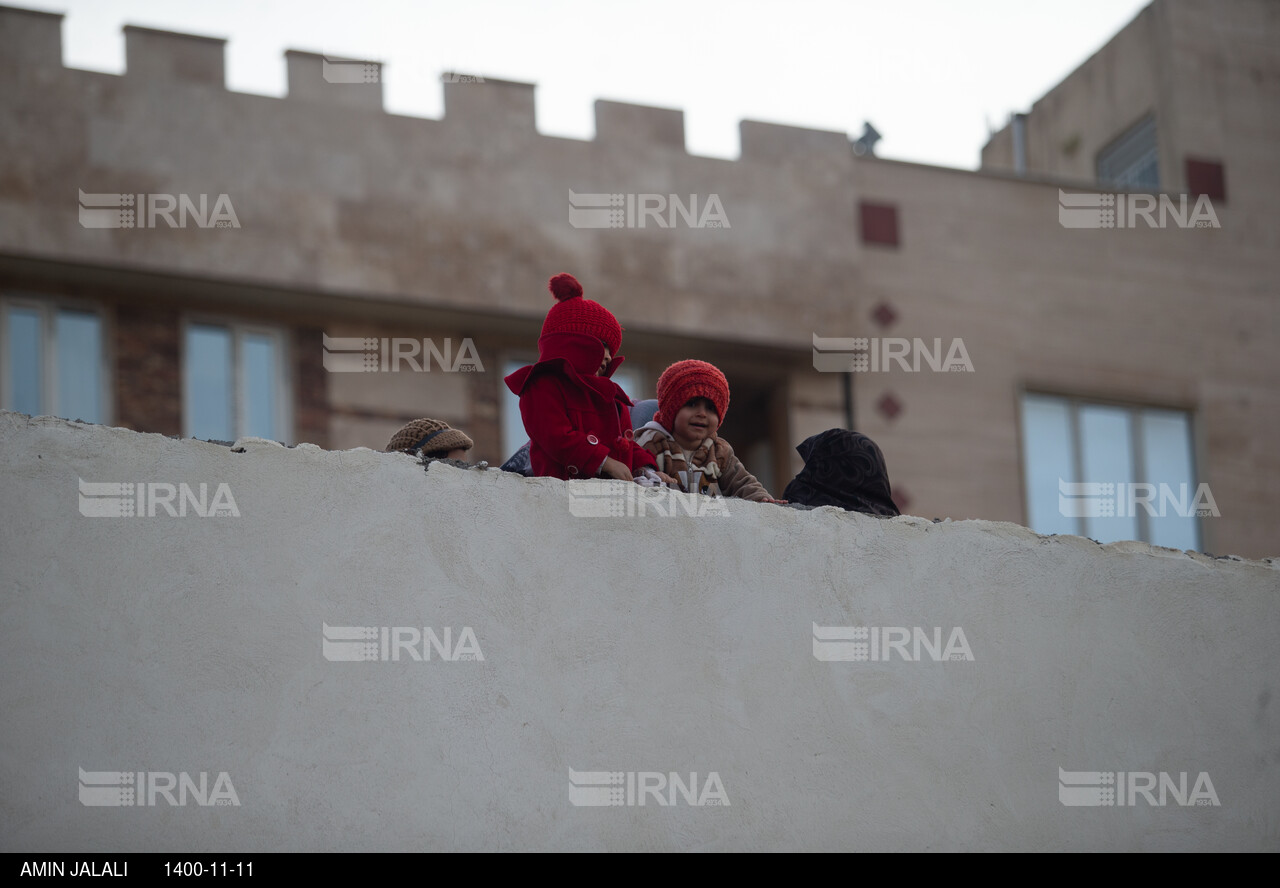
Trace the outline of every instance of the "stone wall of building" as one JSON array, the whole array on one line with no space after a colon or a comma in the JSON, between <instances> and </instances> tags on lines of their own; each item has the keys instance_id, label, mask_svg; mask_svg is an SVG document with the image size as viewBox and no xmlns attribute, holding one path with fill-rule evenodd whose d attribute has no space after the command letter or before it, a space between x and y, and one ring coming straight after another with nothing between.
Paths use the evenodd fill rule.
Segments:
<instances>
[{"instance_id":1,"label":"stone wall of building","mask_svg":"<svg viewBox=\"0 0 1280 888\"><path fill-rule=\"evenodd\" d=\"M446 82L443 119L415 119L383 113L379 84L329 83L321 56L291 51L287 99L237 94L224 89L220 41L128 28L126 75L67 70L60 61L57 17L0 8L0 138L0 288L24 286L36 266L84 269L88 281L153 279L147 296L166 312L213 305L314 333L474 339L487 372L480 376L370 374L322 381L297 365L295 438L338 447L379 446L403 420L428 412L473 431L479 459L502 460L501 367L534 352L551 274L571 270L627 327L624 351L649 390L669 361L695 356L721 364L741 398L725 425L726 438L756 453L777 489L801 466L792 448L807 435L845 422L841 380L812 368L813 336L963 340L974 373L868 372L854 380L855 425L881 443L904 508L919 515L1026 521L1018 413L1020 392L1035 391L1190 411L1196 427L1197 480L1210 483L1223 515L1203 523L1202 548L1257 557L1275 553L1280 533L1280 462L1267 443L1280 437L1280 348L1275 283L1280 275L1276 98L1275 15L1268 3L1234 3L1231 15L1211 19L1193 3L1159 0L1034 109L1029 119L1034 176L956 170L853 156L846 134L743 121L738 161L694 157L684 150L682 112L600 101L591 142L538 134L532 85L492 80ZM1152 101L1157 103L1174 171L1191 156L1221 159L1229 192L1215 207L1219 228L1065 230L1059 222L1059 186L1090 188L1092 152ZM241 228L85 229L72 202L76 192L228 194ZM627 227L626 194L718 198L730 227ZM120 422L167 433L179 405L148 405L154 391L172 391L169 369L121 400ZM623 194L623 228L590 229L570 225L570 193ZM1058 150L1078 134L1074 155Z\"/></svg>"}]
</instances>

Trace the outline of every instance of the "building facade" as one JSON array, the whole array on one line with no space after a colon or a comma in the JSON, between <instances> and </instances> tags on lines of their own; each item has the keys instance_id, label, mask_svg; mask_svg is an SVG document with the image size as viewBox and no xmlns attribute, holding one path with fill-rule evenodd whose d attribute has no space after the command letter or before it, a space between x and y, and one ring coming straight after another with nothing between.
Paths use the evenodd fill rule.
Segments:
<instances>
[{"instance_id":1,"label":"building facade","mask_svg":"<svg viewBox=\"0 0 1280 888\"><path fill-rule=\"evenodd\" d=\"M1280 14L1265 0L1242 0L1219 9L1183 0L1158 0L1052 91L990 140L976 172L856 156L846 134L743 121L737 161L688 155L681 112L600 100L590 142L538 134L532 84L446 75L442 120L385 114L378 66L289 51L286 99L227 92L222 41L129 26L123 76L64 68L59 16L0 7L0 406L168 434L230 440L247 434L338 449L382 446L401 423L423 415L446 419L476 439L475 457L497 464L524 438L501 377L534 355L552 273L569 271L625 325L623 383L635 397L648 397L669 362L695 356L723 367L734 391L723 434L776 496L801 464L793 446L826 427L852 425L882 445L902 510L916 515L1015 521L1045 532L1081 533L1261 558L1280 552L1280 227L1274 207L1280 192Z\"/></svg>"}]
</instances>

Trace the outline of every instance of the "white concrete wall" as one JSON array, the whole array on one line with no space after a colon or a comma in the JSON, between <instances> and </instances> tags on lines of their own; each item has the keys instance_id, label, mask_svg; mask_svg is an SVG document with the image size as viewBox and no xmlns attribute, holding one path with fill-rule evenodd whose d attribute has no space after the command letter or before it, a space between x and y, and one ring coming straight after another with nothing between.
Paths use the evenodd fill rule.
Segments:
<instances>
[{"instance_id":1,"label":"white concrete wall","mask_svg":"<svg viewBox=\"0 0 1280 888\"><path fill-rule=\"evenodd\" d=\"M426 473L407 456L247 442L242 453L214 445L0 412L0 775L0 850L726 849L1280 849L1280 659L1280 564L1210 559L1136 544L1101 546L1080 538L1041 538L1013 525L973 521L948 524L730 502L728 516L574 518L564 483L436 466ZM321 625L473 627L484 661L333 663L322 656ZM240 806L85 807L77 800L78 769L229 773ZM78 480L229 484L240 517L85 518L78 512ZM819 662L812 651L812 625L961 627L974 661ZM576 807L569 802L569 770L718 772L729 806ZM1208 773L1220 806L1065 807L1058 799L1059 770Z\"/></svg>"}]
</instances>

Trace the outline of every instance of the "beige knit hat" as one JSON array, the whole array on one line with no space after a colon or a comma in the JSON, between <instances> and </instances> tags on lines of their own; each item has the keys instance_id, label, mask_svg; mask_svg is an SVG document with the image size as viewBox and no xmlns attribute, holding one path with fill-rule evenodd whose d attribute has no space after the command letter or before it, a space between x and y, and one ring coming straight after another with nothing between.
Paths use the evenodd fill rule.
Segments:
<instances>
[{"instance_id":1,"label":"beige knit hat","mask_svg":"<svg viewBox=\"0 0 1280 888\"><path fill-rule=\"evenodd\" d=\"M427 418L422 418L409 422L394 434L385 448L386 452L404 452L412 454L420 450L430 453L446 453L455 449L470 450L474 445L472 439L459 430L451 428L446 422Z\"/></svg>"}]
</instances>

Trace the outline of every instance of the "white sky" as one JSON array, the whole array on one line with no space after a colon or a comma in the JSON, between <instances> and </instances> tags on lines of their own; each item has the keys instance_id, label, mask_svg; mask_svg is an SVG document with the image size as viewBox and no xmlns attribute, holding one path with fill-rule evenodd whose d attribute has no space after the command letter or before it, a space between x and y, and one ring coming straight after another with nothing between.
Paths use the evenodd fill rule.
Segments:
<instances>
[{"instance_id":1,"label":"white sky","mask_svg":"<svg viewBox=\"0 0 1280 888\"><path fill-rule=\"evenodd\" d=\"M135 24L227 39L227 82L231 90L280 96L287 90L283 50L298 49L384 61L384 105L393 113L439 118L443 113L439 73L447 70L536 83L538 130L544 134L588 139L594 135L593 101L601 98L684 109L687 147L693 154L737 158L739 120L752 119L860 134L867 119L885 136L876 149L882 157L975 169L990 126L999 128L1012 110L1025 110L1136 16L1150 0L779 0L775 3L650 0L254 0L3 0L9 5L64 13L64 62L73 67L118 73L124 70L123 24Z\"/></svg>"}]
</instances>

